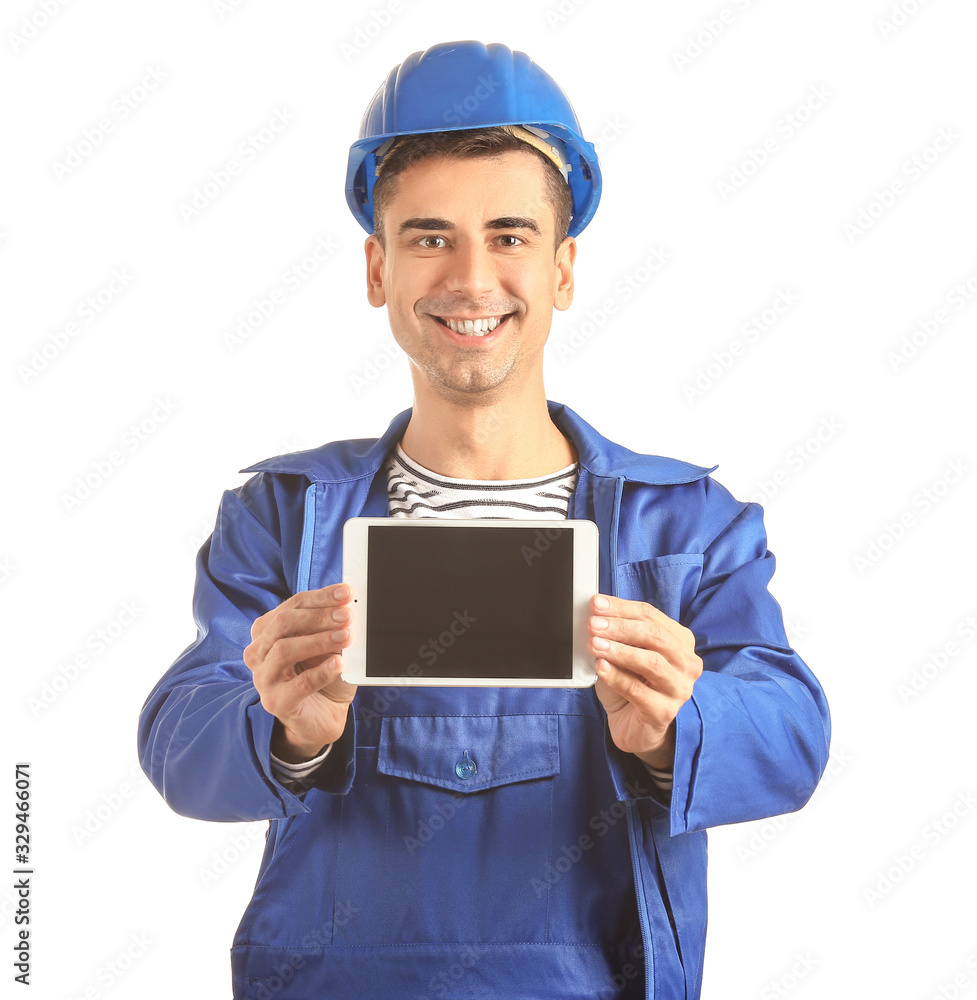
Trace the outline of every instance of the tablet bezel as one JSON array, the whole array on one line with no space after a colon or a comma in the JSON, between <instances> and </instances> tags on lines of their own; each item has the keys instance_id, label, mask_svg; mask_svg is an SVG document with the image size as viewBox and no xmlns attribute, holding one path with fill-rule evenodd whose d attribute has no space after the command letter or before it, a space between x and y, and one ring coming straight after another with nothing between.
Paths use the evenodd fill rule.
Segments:
<instances>
[{"instance_id":1,"label":"tablet bezel","mask_svg":"<svg viewBox=\"0 0 977 1000\"><path fill-rule=\"evenodd\" d=\"M352 642L343 651L343 679L349 683L362 686L500 687L589 687L596 681L595 658L589 648L590 638L587 622L592 613L591 600L598 591L598 531L595 522L579 519L516 519L355 517L345 522L343 532L343 581L350 586L352 615L350 626ZM414 530L420 526L448 531L453 527L483 527L490 530L569 528L572 536L573 579L571 596L573 620L572 647L572 673L570 678L522 677L518 678L476 677L465 678L398 675L370 676L366 674L366 628L369 612L368 550L369 529L377 525L386 530Z\"/></svg>"}]
</instances>

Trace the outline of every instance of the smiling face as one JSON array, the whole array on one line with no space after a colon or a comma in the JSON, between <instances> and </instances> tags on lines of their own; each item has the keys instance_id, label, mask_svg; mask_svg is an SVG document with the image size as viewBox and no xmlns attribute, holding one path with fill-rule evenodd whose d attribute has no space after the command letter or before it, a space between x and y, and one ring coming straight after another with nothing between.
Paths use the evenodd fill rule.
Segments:
<instances>
[{"instance_id":1,"label":"smiling face","mask_svg":"<svg viewBox=\"0 0 977 1000\"><path fill-rule=\"evenodd\" d=\"M387 306L392 334L410 359L416 394L432 392L451 402L484 405L529 388L542 390L542 356L554 308L566 309L572 301L575 241L568 237L555 251L555 211L547 192L545 166L534 152L514 151L491 157L426 159L401 172L384 214L385 247L374 235L367 239L368 295L373 306Z\"/></svg>"}]
</instances>

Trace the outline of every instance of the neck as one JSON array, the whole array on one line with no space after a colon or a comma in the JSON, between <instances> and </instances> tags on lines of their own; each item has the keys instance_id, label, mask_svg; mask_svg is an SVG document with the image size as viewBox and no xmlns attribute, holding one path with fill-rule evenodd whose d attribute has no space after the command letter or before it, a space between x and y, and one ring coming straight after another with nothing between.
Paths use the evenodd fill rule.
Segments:
<instances>
[{"instance_id":1,"label":"neck","mask_svg":"<svg viewBox=\"0 0 977 1000\"><path fill-rule=\"evenodd\" d=\"M480 480L501 480L534 478L560 470L576 461L576 453L572 444L553 423L549 415L544 394L540 391L531 399L513 399L476 406L467 401L453 402L416 393L412 415L401 444L406 454L424 468L449 478Z\"/></svg>"}]
</instances>

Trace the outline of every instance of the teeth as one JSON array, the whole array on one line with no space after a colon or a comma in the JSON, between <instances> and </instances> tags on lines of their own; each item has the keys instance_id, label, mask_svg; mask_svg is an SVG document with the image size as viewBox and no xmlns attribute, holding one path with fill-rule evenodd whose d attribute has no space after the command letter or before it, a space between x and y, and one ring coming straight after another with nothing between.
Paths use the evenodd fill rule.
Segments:
<instances>
[{"instance_id":1,"label":"teeth","mask_svg":"<svg viewBox=\"0 0 977 1000\"><path fill-rule=\"evenodd\" d=\"M492 331L498 326L502 319L501 317L491 317L472 320L466 320L444 319L443 322L454 332L461 334L473 336L480 336Z\"/></svg>"}]
</instances>

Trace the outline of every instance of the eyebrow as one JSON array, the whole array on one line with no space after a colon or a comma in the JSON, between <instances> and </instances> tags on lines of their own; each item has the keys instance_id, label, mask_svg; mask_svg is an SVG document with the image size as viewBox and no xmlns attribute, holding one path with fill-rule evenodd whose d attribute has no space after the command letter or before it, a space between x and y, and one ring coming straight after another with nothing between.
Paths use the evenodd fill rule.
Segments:
<instances>
[{"instance_id":1,"label":"eyebrow","mask_svg":"<svg viewBox=\"0 0 977 1000\"><path fill-rule=\"evenodd\" d=\"M539 226L532 218L524 217L502 217L490 221L485 228L494 229L525 229L537 234L541 234Z\"/></svg>"},{"instance_id":2,"label":"eyebrow","mask_svg":"<svg viewBox=\"0 0 977 1000\"><path fill-rule=\"evenodd\" d=\"M432 231L430 230L449 231L456 229L454 224L447 219L432 217L415 217L403 221L398 228L398 235L413 230ZM532 218L524 217L501 217L489 221L486 225L487 229L495 230L508 229L524 229L541 236L541 231L537 223Z\"/></svg>"},{"instance_id":3,"label":"eyebrow","mask_svg":"<svg viewBox=\"0 0 977 1000\"><path fill-rule=\"evenodd\" d=\"M411 230L454 230L454 224L445 219L430 217L417 217L415 218L410 218L402 222L398 228L398 234L402 234Z\"/></svg>"}]
</instances>

